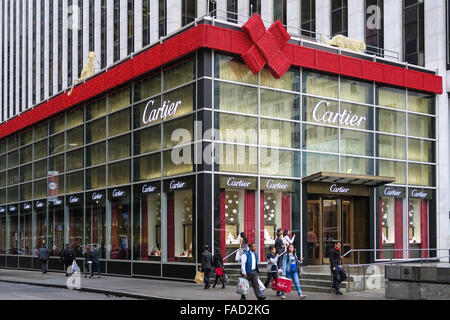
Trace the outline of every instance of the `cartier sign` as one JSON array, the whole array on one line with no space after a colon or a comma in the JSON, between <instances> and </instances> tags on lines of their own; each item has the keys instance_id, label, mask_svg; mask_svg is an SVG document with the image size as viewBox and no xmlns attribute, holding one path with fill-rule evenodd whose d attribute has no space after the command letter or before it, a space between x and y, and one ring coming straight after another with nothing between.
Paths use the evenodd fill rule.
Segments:
<instances>
[{"instance_id":1,"label":"cartier sign","mask_svg":"<svg viewBox=\"0 0 450 320\"><path fill-rule=\"evenodd\" d=\"M169 186L170 190L177 190L185 188L186 184L186 182L181 181L177 181L173 180L171 181Z\"/></svg>"},{"instance_id":2,"label":"cartier sign","mask_svg":"<svg viewBox=\"0 0 450 320\"><path fill-rule=\"evenodd\" d=\"M430 192L426 190L420 189L412 189L410 192L410 196L411 198L426 199L430 199L431 197Z\"/></svg>"},{"instance_id":3,"label":"cartier sign","mask_svg":"<svg viewBox=\"0 0 450 320\"><path fill-rule=\"evenodd\" d=\"M336 113L328 110L329 106L330 106L330 102L322 100L314 107L312 114L313 119L317 122L321 122L326 124L335 125L345 125L353 127L360 127L363 122L368 119L365 117L352 114L352 111L345 109L340 113Z\"/></svg>"},{"instance_id":4,"label":"cartier sign","mask_svg":"<svg viewBox=\"0 0 450 320\"><path fill-rule=\"evenodd\" d=\"M94 192L91 197L92 200L97 201L103 200L103 194L101 193Z\"/></svg>"},{"instance_id":5,"label":"cartier sign","mask_svg":"<svg viewBox=\"0 0 450 320\"><path fill-rule=\"evenodd\" d=\"M126 195L125 191L116 189L114 189L112 193L112 198L120 198L126 196Z\"/></svg>"},{"instance_id":6,"label":"cartier sign","mask_svg":"<svg viewBox=\"0 0 450 320\"><path fill-rule=\"evenodd\" d=\"M387 186L389 187L384 187L384 190L382 190L383 195L386 197L404 198L405 193L405 189L403 188L397 188L391 187Z\"/></svg>"},{"instance_id":7,"label":"cartier sign","mask_svg":"<svg viewBox=\"0 0 450 320\"><path fill-rule=\"evenodd\" d=\"M241 179L237 179L233 177L230 177L227 181L227 183L226 183L228 187L232 187L249 188L251 185L251 183L252 182Z\"/></svg>"},{"instance_id":8,"label":"cartier sign","mask_svg":"<svg viewBox=\"0 0 450 320\"><path fill-rule=\"evenodd\" d=\"M343 186L338 187L336 184L332 184L334 185L331 185L330 190L331 193L348 193L350 190L351 189Z\"/></svg>"},{"instance_id":9,"label":"cartier sign","mask_svg":"<svg viewBox=\"0 0 450 320\"><path fill-rule=\"evenodd\" d=\"M4 207L0 207L0 214L3 213L5 213L5 208Z\"/></svg>"},{"instance_id":10,"label":"cartier sign","mask_svg":"<svg viewBox=\"0 0 450 320\"><path fill-rule=\"evenodd\" d=\"M156 192L157 189L156 186L144 184L142 187L142 193L145 194L152 193Z\"/></svg>"},{"instance_id":11,"label":"cartier sign","mask_svg":"<svg viewBox=\"0 0 450 320\"><path fill-rule=\"evenodd\" d=\"M181 101L173 102L169 100L164 101L162 106L156 109L152 109L155 103L155 100L150 100L147 104L145 108L143 113L142 120L144 124L148 124L156 121L159 119L163 120L167 117L172 116L176 114L178 108L182 103Z\"/></svg>"}]
</instances>

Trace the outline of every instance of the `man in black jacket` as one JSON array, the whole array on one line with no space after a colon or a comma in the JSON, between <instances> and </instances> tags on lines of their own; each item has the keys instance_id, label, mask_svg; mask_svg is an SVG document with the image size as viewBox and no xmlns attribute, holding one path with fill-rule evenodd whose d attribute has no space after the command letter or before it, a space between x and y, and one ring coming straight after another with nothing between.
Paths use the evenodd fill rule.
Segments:
<instances>
[{"instance_id":1,"label":"man in black jacket","mask_svg":"<svg viewBox=\"0 0 450 320\"><path fill-rule=\"evenodd\" d=\"M61 252L61 260L65 267L66 275L66 277L70 276L68 271L68 267L71 266L72 266L73 261L75 260L75 256L73 251L69 244L66 244L66 248Z\"/></svg>"},{"instance_id":2,"label":"man in black jacket","mask_svg":"<svg viewBox=\"0 0 450 320\"><path fill-rule=\"evenodd\" d=\"M209 289L210 285L210 274L212 270L213 262L213 258L211 252L209 252L209 246L207 245L206 244L204 248L205 250L202 255L202 259L201 270L204 274L204 279L205 285L204 289Z\"/></svg>"},{"instance_id":3,"label":"man in black jacket","mask_svg":"<svg viewBox=\"0 0 450 320\"><path fill-rule=\"evenodd\" d=\"M330 252L330 267L332 272L333 278L333 287L336 291L336 295L341 295L343 294L341 290L339 288L340 283L344 281L347 277L344 271L341 266L341 262L343 259L340 252L341 248L341 243L337 242Z\"/></svg>"}]
</instances>

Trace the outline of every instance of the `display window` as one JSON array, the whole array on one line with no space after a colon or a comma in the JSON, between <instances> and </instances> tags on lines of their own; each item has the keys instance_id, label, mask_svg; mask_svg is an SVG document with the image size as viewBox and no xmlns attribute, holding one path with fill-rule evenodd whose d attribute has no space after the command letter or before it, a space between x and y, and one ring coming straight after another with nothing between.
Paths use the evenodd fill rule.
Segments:
<instances>
[{"instance_id":1,"label":"display window","mask_svg":"<svg viewBox=\"0 0 450 320\"><path fill-rule=\"evenodd\" d=\"M7 217L6 210L7 212L7 207L5 206L1 206L0 209L0 253L2 254L6 254L6 232L7 228L6 227Z\"/></svg>"},{"instance_id":2,"label":"display window","mask_svg":"<svg viewBox=\"0 0 450 320\"><path fill-rule=\"evenodd\" d=\"M409 251L409 258L429 258L429 250L417 250L420 249L429 249L429 221L430 201L433 197L432 190L411 188L409 189L408 208L408 235L409 249L415 249Z\"/></svg>"},{"instance_id":3,"label":"display window","mask_svg":"<svg viewBox=\"0 0 450 320\"><path fill-rule=\"evenodd\" d=\"M220 204L219 202L220 212L219 218L220 224L219 228L220 236L219 242L221 252L224 258L239 249L241 240L241 233L245 234L248 240L248 244L255 243L256 235L256 230L255 226L256 220L256 198L257 182L256 178L229 176L220 176Z\"/></svg>"},{"instance_id":4,"label":"display window","mask_svg":"<svg viewBox=\"0 0 450 320\"><path fill-rule=\"evenodd\" d=\"M67 208L65 212L65 216L64 223L65 227L64 234L64 238L65 242L71 246L75 253L77 257L82 257L83 245L84 245L83 241L84 233L83 235L84 227L84 211L83 194L78 194L76 195L70 195L66 196L66 204Z\"/></svg>"},{"instance_id":5,"label":"display window","mask_svg":"<svg viewBox=\"0 0 450 320\"><path fill-rule=\"evenodd\" d=\"M47 205L46 200L36 200L33 205L32 228L32 243L33 253L32 251L33 256L37 256L40 248L41 248L45 240L45 245L47 245L46 237L47 229ZM46 247L50 250L52 247Z\"/></svg>"},{"instance_id":6,"label":"display window","mask_svg":"<svg viewBox=\"0 0 450 320\"><path fill-rule=\"evenodd\" d=\"M19 207L21 207L20 214L20 237L19 242L20 244L19 255L32 255L35 247L33 247L33 237L32 233L34 222L33 224L32 205L31 201L26 203L24 203Z\"/></svg>"},{"instance_id":7,"label":"display window","mask_svg":"<svg viewBox=\"0 0 450 320\"><path fill-rule=\"evenodd\" d=\"M19 206L14 204L14 205L7 205L6 224L6 239L5 237L6 243L6 254L15 254L13 255L19 254L19 244L18 223L19 225L18 216Z\"/></svg>"},{"instance_id":8,"label":"display window","mask_svg":"<svg viewBox=\"0 0 450 320\"><path fill-rule=\"evenodd\" d=\"M384 251L380 251L378 254L378 259L403 259L404 257L402 249L404 249L404 231L403 215L404 211L404 200L406 196L406 189L397 187L387 186L379 189L380 193L379 204L379 242L378 249L389 249Z\"/></svg>"},{"instance_id":9,"label":"display window","mask_svg":"<svg viewBox=\"0 0 450 320\"><path fill-rule=\"evenodd\" d=\"M108 201L110 201L111 210L107 212L106 225L106 258L108 259L131 260L131 194L131 190L129 187L108 189Z\"/></svg>"},{"instance_id":10,"label":"display window","mask_svg":"<svg viewBox=\"0 0 450 320\"><path fill-rule=\"evenodd\" d=\"M133 260L152 261L161 261L162 246L161 237L162 223L161 208L161 190L159 182L155 182L151 183L145 183L141 185L135 186L134 217L134 242L133 247L134 253Z\"/></svg>"},{"instance_id":11,"label":"display window","mask_svg":"<svg viewBox=\"0 0 450 320\"><path fill-rule=\"evenodd\" d=\"M68 236L66 242L65 235L65 225L66 217L64 207L64 199L58 197L49 201L48 226L48 244L47 248L49 249L51 255L56 257L60 255L61 251L64 249L66 244L68 244Z\"/></svg>"},{"instance_id":12,"label":"display window","mask_svg":"<svg viewBox=\"0 0 450 320\"><path fill-rule=\"evenodd\" d=\"M100 254L100 258L105 258L106 248L106 191L100 190L101 191L96 191L86 194L85 223L85 233L86 241L83 245L88 245L92 247L95 243Z\"/></svg>"},{"instance_id":13,"label":"display window","mask_svg":"<svg viewBox=\"0 0 450 320\"><path fill-rule=\"evenodd\" d=\"M167 226L166 234L167 238L167 262L195 262L195 212L194 201L195 197L194 178L180 178L178 179L166 180L164 183L164 189L166 194Z\"/></svg>"}]
</instances>

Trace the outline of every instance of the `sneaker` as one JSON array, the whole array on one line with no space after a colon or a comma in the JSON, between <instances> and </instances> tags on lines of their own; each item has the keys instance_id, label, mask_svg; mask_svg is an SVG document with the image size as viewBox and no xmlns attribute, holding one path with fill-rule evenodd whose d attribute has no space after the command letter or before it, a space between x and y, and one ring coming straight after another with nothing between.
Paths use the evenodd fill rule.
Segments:
<instances>
[{"instance_id":1,"label":"sneaker","mask_svg":"<svg viewBox=\"0 0 450 320\"><path fill-rule=\"evenodd\" d=\"M259 298L257 299L259 300L265 300L266 298L267 297L263 296Z\"/></svg>"},{"instance_id":2,"label":"sneaker","mask_svg":"<svg viewBox=\"0 0 450 320\"><path fill-rule=\"evenodd\" d=\"M301 294L303 295L299 295L299 299L303 299L307 297L307 295Z\"/></svg>"},{"instance_id":3,"label":"sneaker","mask_svg":"<svg viewBox=\"0 0 450 320\"><path fill-rule=\"evenodd\" d=\"M336 295L343 295L343 292L339 290L340 291L336 291Z\"/></svg>"},{"instance_id":4,"label":"sneaker","mask_svg":"<svg viewBox=\"0 0 450 320\"><path fill-rule=\"evenodd\" d=\"M285 295L281 295L281 299L286 299L286 296Z\"/></svg>"}]
</instances>

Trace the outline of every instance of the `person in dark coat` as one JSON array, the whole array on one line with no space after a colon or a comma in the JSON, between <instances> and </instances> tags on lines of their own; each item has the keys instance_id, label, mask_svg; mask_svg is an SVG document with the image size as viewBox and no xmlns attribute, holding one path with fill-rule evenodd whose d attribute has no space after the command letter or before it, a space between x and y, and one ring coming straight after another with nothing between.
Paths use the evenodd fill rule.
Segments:
<instances>
[{"instance_id":1,"label":"person in dark coat","mask_svg":"<svg viewBox=\"0 0 450 320\"><path fill-rule=\"evenodd\" d=\"M333 277L333 287L336 291L336 295L343 295L342 291L339 288L340 283L344 281L347 277L345 273L345 272L341 266L341 260L342 262L343 258L341 255L341 243L337 242L330 252L330 266Z\"/></svg>"},{"instance_id":2,"label":"person in dark coat","mask_svg":"<svg viewBox=\"0 0 450 320\"><path fill-rule=\"evenodd\" d=\"M45 274L47 273L48 263L48 259L50 254L49 251L46 246L44 242L42 246L39 250L38 256L41 263L41 265L42 273Z\"/></svg>"},{"instance_id":3,"label":"person in dark coat","mask_svg":"<svg viewBox=\"0 0 450 320\"><path fill-rule=\"evenodd\" d=\"M209 252L209 246L205 244L204 250L205 250L202 255L202 259L201 270L204 274L204 279L205 285L204 289L209 289L210 285L210 274L212 270L213 266L213 258L211 252Z\"/></svg>"},{"instance_id":4,"label":"person in dark coat","mask_svg":"<svg viewBox=\"0 0 450 320\"><path fill-rule=\"evenodd\" d=\"M94 270L94 266L93 265L95 264L98 274L98 278L101 278L101 274L100 263L99 258L100 260L100 252L98 248L97 249L97 244L94 244L93 246L93 250L91 250L92 258L92 262L93 262L91 267L92 273L91 275L93 276Z\"/></svg>"},{"instance_id":5,"label":"person in dark coat","mask_svg":"<svg viewBox=\"0 0 450 320\"><path fill-rule=\"evenodd\" d=\"M222 254L221 253L219 249L216 249L213 259L213 266L215 269L216 276L213 288L215 288L218 281L219 280L220 280L222 284L222 288L220 289L225 289L224 272L223 267L224 267Z\"/></svg>"},{"instance_id":6,"label":"person in dark coat","mask_svg":"<svg viewBox=\"0 0 450 320\"><path fill-rule=\"evenodd\" d=\"M72 266L72 264L75 259L75 255L72 248L71 248L69 244L66 244L66 246L62 252L61 253L61 260L65 267L66 275L66 277L70 276L68 269L69 266Z\"/></svg>"},{"instance_id":7,"label":"person in dark coat","mask_svg":"<svg viewBox=\"0 0 450 320\"><path fill-rule=\"evenodd\" d=\"M276 234L277 236L277 240L276 238L275 243L276 255L281 256L283 253L285 248L284 245L283 235L281 231L281 229L278 229ZM282 260L283 259L278 259L277 262L277 266L279 270L280 268L280 264Z\"/></svg>"},{"instance_id":8,"label":"person in dark coat","mask_svg":"<svg viewBox=\"0 0 450 320\"><path fill-rule=\"evenodd\" d=\"M86 246L84 251L83 256L85 260L85 264L84 275L85 279L87 277L87 273L89 273L89 278L93 278L92 262L93 264L92 253L89 246Z\"/></svg>"}]
</instances>

